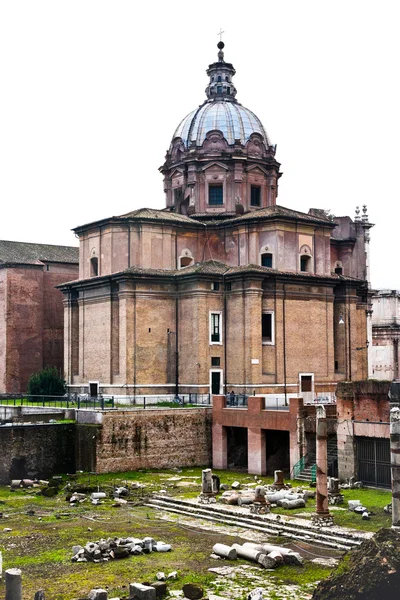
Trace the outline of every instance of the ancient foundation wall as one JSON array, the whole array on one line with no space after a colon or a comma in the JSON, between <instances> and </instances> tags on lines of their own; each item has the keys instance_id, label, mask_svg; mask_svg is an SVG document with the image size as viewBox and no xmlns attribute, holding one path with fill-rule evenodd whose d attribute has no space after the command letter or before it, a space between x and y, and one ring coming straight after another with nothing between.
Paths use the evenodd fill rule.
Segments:
<instances>
[{"instance_id":1,"label":"ancient foundation wall","mask_svg":"<svg viewBox=\"0 0 400 600\"><path fill-rule=\"evenodd\" d=\"M75 424L46 424L42 425L30 424L29 425L0 426L0 483L8 484L11 479L28 478L47 478L53 474L71 472L75 471Z\"/></svg>"},{"instance_id":2,"label":"ancient foundation wall","mask_svg":"<svg viewBox=\"0 0 400 600\"><path fill-rule=\"evenodd\" d=\"M212 409L175 409L153 410L149 409L145 411L126 411L104 412L101 426L96 439L96 469L98 473L124 471L145 468L167 468L183 466L206 466L211 465L211 433Z\"/></svg>"},{"instance_id":3,"label":"ancient foundation wall","mask_svg":"<svg viewBox=\"0 0 400 600\"><path fill-rule=\"evenodd\" d=\"M343 480L352 476L358 477L356 450L356 437L389 438L389 417L390 405L388 397L389 383L369 380L363 381L340 383L337 390L337 429L338 463L339 478Z\"/></svg>"}]
</instances>

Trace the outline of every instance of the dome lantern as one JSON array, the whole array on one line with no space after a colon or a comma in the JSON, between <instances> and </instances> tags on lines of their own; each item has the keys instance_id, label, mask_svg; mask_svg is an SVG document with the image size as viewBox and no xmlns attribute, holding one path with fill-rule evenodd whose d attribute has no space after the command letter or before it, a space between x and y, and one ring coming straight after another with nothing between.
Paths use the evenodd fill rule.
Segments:
<instances>
[{"instance_id":1,"label":"dome lantern","mask_svg":"<svg viewBox=\"0 0 400 600\"><path fill-rule=\"evenodd\" d=\"M219 51L218 54L218 61L209 65L207 73L210 79L209 83L205 91L208 99L213 100L219 100L223 98L227 101L234 101L237 91L233 84L232 79L236 72L232 64L224 62L224 54L223 52L224 44L221 40L218 44Z\"/></svg>"}]
</instances>

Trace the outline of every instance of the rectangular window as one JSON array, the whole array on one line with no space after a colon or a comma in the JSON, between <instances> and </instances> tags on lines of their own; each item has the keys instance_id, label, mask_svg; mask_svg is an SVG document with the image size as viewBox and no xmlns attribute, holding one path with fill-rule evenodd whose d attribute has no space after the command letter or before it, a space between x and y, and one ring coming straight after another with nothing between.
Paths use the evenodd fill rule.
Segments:
<instances>
[{"instance_id":1,"label":"rectangular window","mask_svg":"<svg viewBox=\"0 0 400 600\"><path fill-rule=\"evenodd\" d=\"M231 282L229 282L225 284L225 291L230 291L232 290L232 286Z\"/></svg>"},{"instance_id":2,"label":"rectangular window","mask_svg":"<svg viewBox=\"0 0 400 600\"><path fill-rule=\"evenodd\" d=\"M210 206L214 206L223 205L223 185L221 184L210 184L208 190L209 200L209 204Z\"/></svg>"},{"instance_id":3,"label":"rectangular window","mask_svg":"<svg viewBox=\"0 0 400 600\"><path fill-rule=\"evenodd\" d=\"M312 376L310 375L301 375L301 392L312 392Z\"/></svg>"},{"instance_id":4,"label":"rectangular window","mask_svg":"<svg viewBox=\"0 0 400 600\"><path fill-rule=\"evenodd\" d=\"M261 204L261 188L262 187L258 186L251 185L251 192L250 205L252 206L259 207Z\"/></svg>"},{"instance_id":5,"label":"rectangular window","mask_svg":"<svg viewBox=\"0 0 400 600\"><path fill-rule=\"evenodd\" d=\"M262 312L262 341L263 345L274 345L274 314L272 310L268 312Z\"/></svg>"},{"instance_id":6,"label":"rectangular window","mask_svg":"<svg viewBox=\"0 0 400 600\"><path fill-rule=\"evenodd\" d=\"M263 253L261 256L261 264L262 266L272 268L273 266L273 257L271 253Z\"/></svg>"},{"instance_id":7,"label":"rectangular window","mask_svg":"<svg viewBox=\"0 0 400 600\"><path fill-rule=\"evenodd\" d=\"M222 330L221 332L222 327L221 312L211 312L210 315L210 344L222 344Z\"/></svg>"},{"instance_id":8,"label":"rectangular window","mask_svg":"<svg viewBox=\"0 0 400 600\"><path fill-rule=\"evenodd\" d=\"M219 367L220 365L220 357L212 357L211 360L211 366Z\"/></svg>"},{"instance_id":9,"label":"rectangular window","mask_svg":"<svg viewBox=\"0 0 400 600\"><path fill-rule=\"evenodd\" d=\"M220 287L220 283L218 282L213 282L211 287L213 291L219 291Z\"/></svg>"}]
</instances>

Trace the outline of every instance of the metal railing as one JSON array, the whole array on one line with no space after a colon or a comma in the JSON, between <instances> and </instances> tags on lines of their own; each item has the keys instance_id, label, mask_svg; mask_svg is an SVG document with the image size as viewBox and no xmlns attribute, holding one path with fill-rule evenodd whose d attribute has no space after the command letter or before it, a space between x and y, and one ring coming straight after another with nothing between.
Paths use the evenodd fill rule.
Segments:
<instances>
[{"instance_id":1,"label":"metal railing","mask_svg":"<svg viewBox=\"0 0 400 600\"><path fill-rule=\"evenodd\" d=\"M212 398L211 394L201 394L197 393L181 394L177 396L169 395L141 395L118 397L100 394L94 397L87 394L70 393L63 396L41 395L32 395L26 394L0 394L0 405L5 406L22 407L73 408L79 409L84 408L101 410L114 409L140 408L145 409L148 407L166 407L193 406L208 407L212 406Z\"/></svg>"},{"instance_id":2,"label":"metal railing","mask_svg":"<svg viewBox=\"0 0 400 600\"><path fill-rule=\"evenodd\" d=\"M298 477L306 468L309 465L311 470L311 482L316 482L316 478L317 466L315 462L310 465L309 464L311 456L306 455L301 457L299 461L293 466L291 473L291 479L296 480Z\"/></svg>"},{"instance_id":3,"label":"metal railing","mask_svg":"<svg viewBox=\"0 0 400 600\"><path fill-rule=\"evenodd\" d=\"M190 394L181 394L174 396L139 395L127 397L122 399L120 398L116 400L116 404L146 409L146 407L163 407L208 406L208 407L212 405L212 398L210 394L188 393Z\"/></svg>"},{"instance_id":4,"label":"metal railing","mask_svg":"<svg viewBox=\"0 0 400 600\"><path fill-rule=\"evenodd\" d=\"M289 405L288 401L285 405L285 398L276 397L270 398L267 395L265 398L264 409L267 410L280 410L289 411Z\"/></svg>"},{"instance_id":5,"label":"metal railing","mask_svg":"<svg viewBox=\"0 0 400 600\"><path fill-rule=\"evenodd\" d=\"M226 395L226 407L229 408L247 408L248 406L248 396L244 394L233 394L231 393Z\"/></svg>"},{"instance_id":6,"label":"metal railing","mask_svg":"<svg viewBox=\"0 0 400 600\"><path fill-rule=\"evenodd\" d=\"M302 457L301 457L299 461L293 466L291 474L291 479L296 479L299 474L304 470L306 457L304 456Z\"/></svg>"}]
</instances>

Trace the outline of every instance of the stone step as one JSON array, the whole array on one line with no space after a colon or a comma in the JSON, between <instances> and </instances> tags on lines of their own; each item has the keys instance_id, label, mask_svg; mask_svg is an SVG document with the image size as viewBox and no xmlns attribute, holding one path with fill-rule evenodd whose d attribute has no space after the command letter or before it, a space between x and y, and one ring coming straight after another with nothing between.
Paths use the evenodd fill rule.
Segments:
<instances>
[{"instance_id":1,"label":"stone step","mask_svg":"<svg viewBox=\"0 0 400 600\"><path fill-rule=\"evenodd\" d=\"M281 535L310 542L314 541L326 546L346 550L359 545L365 538L365 534L356 532L349 532L342 530L338 533L332 528L321 528L307 522L303 523L295 522L285 522L285 518L279 521L275 515L258 515L250 513L235 512L222 506L208 505L199 505L192 502L155 495L145 505L155 508L189 516L257 530L273 536Z\"/></svg>"}]
</instances>

